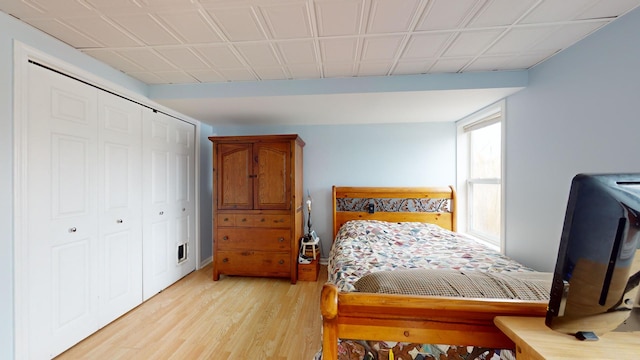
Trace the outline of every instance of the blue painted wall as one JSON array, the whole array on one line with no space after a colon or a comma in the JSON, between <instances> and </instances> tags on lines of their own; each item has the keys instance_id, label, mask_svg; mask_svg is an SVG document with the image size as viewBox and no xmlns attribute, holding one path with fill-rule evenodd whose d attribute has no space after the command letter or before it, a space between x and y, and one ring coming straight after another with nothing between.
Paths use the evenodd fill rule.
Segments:
<instances>
[{"instance_id":1,"label":"blue painted wall","mask_svg":"<svg viewBox=\"0 0 640 360\"><path fill-rule=\"evenodd\" d=\"M538 269L550 271L554 269L571 179L579 172L640 172L640 161L638 154L640 127L640 48L636 34L640 33L640 10L635 10L547 61L529 71L529 87L507 99L506 192L506 254Z\"/></svg>"},{"instance_id":2,"label":"blue painted wall","mask_svg":"<svg viewBox=\"0 0 640 360\"><path fill-rule=\"evenodd\" d=\"M312 211L313 227L320 237L323 245L323 258L327 255L332 239L331 189L333 185L344 186L411 186L450 185L455 184L455 123L430 123L382 125L291 126L256 127L228 126L216 127L218 135L282 134L292 133L299 134L306 144L304 151L304 180L305 194L309 191L313 199Z\"/></svg>"},{"instance_id":3,"label":"blue painted wall","mask_svg":"<svg viewBox=\"0 0 640 360\"><path fill-rule=\"evenodd\" d=\"M214 128L206 124L201 124L200 135L200 193L198 196L200 200L200 227L199 231L200 241L200 259L198 260L200 264L206 263L210 261L212 257L212 249L213 245L211 240L213 235L211 218L213 218L212 205L212 183L213 179L212 166L212 144L208 139L209 136L214 135Z\"/></svg>"}]
</instances>

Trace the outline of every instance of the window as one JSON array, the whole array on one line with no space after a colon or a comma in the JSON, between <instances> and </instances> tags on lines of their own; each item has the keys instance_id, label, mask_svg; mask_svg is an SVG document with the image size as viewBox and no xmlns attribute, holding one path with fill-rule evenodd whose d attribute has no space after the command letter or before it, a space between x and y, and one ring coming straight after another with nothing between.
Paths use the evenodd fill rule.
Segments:
<instances>
[{"instance_id":1,"label":"window","mask_svg":"<svg viewBox=\"0 0 640 360\"><path fill-rule=\"evenodd\" d=\"M503 116L503 101L466 118L458 121L458 185L458 230L473 236L497 248L501 248L502 218L502 150Z\"/></svg>"}]
</instances>

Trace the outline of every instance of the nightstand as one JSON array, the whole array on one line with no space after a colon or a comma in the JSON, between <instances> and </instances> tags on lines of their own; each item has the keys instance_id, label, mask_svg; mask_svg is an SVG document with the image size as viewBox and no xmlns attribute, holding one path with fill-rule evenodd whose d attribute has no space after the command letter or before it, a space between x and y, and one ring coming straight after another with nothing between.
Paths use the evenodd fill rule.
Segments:
<instances>
[{"instance_id":1,"label":"nightstand","mask_svg":"<svg viewBox=\"0 0 640 360\"><path fill-rule=\"evenodd\" d=\"M315 260L312 260L310 264L302 264L298 263L298 281L317 281L320 267L319 258Z\"/></svg>"},{"instance_id":2,"label":"nightstand","mask_svg":"<svg viewBox=\"0 0 640 360\"><path fill-rule=\"evenodd\" d=\"M310 264L302 264L298 263L298 280L303 281L317 281L320 265L320 250L319 245L320 239L316 236L313 241L305 242L301 242L301 253L307 257L313 259Z\"/></svg>"},{"instance_id":3,"label":"nightstand","mask_svg":"<svg viewBox=\"0 0 640 360\"><path fill-rule=\"evenodd\" d=\"M532 317L498 316L493 320L497 327L515 343L517 360L564 359L636 359L640 353L640 332L610 332L603 335L596 341L580 341L573 336L554 331L545 325L545 319L540 317Z\"/></svg>"}]
</instances>

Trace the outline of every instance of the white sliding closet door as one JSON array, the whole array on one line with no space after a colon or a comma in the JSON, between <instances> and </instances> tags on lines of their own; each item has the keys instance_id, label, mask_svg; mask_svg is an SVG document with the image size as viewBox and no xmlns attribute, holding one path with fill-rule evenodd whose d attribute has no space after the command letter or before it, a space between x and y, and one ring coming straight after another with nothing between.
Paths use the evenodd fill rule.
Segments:
<instances>
[{"instance_id":1,"label":"white sliding closet door","mask_svg":"<svg viewBox=\"0 0 640 360\"><path fill-rule=\"evenodd\" d=\"M176 182L176 190L175 205L178 209L177 224L177 233L176 246L182 246L184 253L182 258L175 257L179 260L180 268L179 276L182 277L195 270L196 262L195 253L195 208L195 127L191 124L181 121L177 121L174 128L175 140L175 149L176 167L175 172Z\"/></svg>"},{"instance_id":2,"label":"white sliding closet door","mask_svg":"<svg viewBox=\"0 0 640 360\"><path fill-rule=\"evenodd\" d=\"M145 301L195 269L195 158L195 131L194 126L161 113L146 110L144 114L143 167L144 177L148 182L143 191L144 212L143 229L143 297Z\"/></svg>"},{"instance_id":3,"label":"white sliding closet door","mask_svg":"<svg viewBox=\"0 0 640 360\"><path fill-rule=\"evenodd\" d=\"M98 177L98 195L99 239L98 243L100 284L99 321L100 328L130 310L142 302L142 144L142 107L135 103L108 93L100 91L98 97L99 146L98 153L99 172Z\"/></svg>"},{"instance_id":4,"label":"white sliding closet door","mask_svg":"<svg viewBox=\"0 0 640 360\"><path fill-rule=\"evenodd\" d=\"M55 357L195 269L195 125L149 109L142 105L35 64L29 64L23 84L19 146L21 150L17 166L20 177L16 187L21 211L17 221L21 236L16 258L17 298L24 299L16 309L18 356L25 359L46 359Z\"/></svg>"},{"instance_id":5,"label":"white sliding closet door","mask_svg":"<svg viewBox=\"0 0 640 360\"><path fill-rule=\"evenodd\" d=\"M28 257L26 261L28 276L29 321L28 332L30 359L52 358L142 302L142 106L36 65L29 65L28 153L27 160Z\"/></svg>"},{"instance_id":6,"label":"white sliding closet door","mask_svg":"<svg viewBox=\"0 0 640 360\"><path fill-rule=\"evenodd\" d=\"M144 178L148 180L143 191L144 212L143 229L143 299L147 300L170 284L172 279L173 239L171 235L176 232L175 223L170 219L175 216L170 200L175 194L175 185L172 181L172 159L169 145L170 141L170 123L168 119L161 118L158 113L145 109L143 116L144 135L143 140L143 168Z\"/></svg>"},{"instance_id":7,"label":"white sliding closet door","mask_svg":"<svg viewBox=\"0 0 640 360\"><path fill-rule=\"evenodd\" d=\"M91 87L35 65L29 65L29 85L28 132L26 165L28 220L28 258L26 262L29 283L27 296L22 298L28 299L29 358L36 359L52 358L98 329L98 270L97 161L97 90Z\"/></svg>"}]
</instances>

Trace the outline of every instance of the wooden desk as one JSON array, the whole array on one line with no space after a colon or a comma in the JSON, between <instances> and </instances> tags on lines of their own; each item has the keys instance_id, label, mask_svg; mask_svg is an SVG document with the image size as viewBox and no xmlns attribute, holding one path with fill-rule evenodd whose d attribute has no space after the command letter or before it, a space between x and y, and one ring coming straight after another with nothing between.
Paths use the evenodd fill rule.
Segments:
<instances>
[{"instance_id":1,"label":"wooden desk","mask_svg":"<svg viewBox=\"0 0 640 360\"><path fill-rule=\"evenodd\" d=\"M497 327L515 343L517 360L564 359L638 359L640 355L640 332L610 332L600 337L599 341L580 341L573 336L560 333L549 329L544 322L544 318L536 317L521 317L499 316L493 320Z\"/></svg>"}]
</instances>

